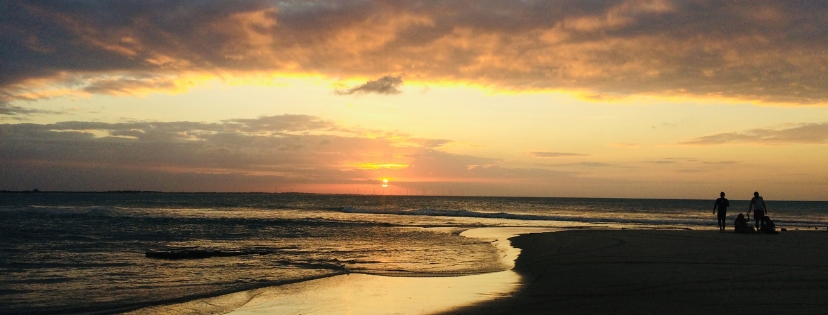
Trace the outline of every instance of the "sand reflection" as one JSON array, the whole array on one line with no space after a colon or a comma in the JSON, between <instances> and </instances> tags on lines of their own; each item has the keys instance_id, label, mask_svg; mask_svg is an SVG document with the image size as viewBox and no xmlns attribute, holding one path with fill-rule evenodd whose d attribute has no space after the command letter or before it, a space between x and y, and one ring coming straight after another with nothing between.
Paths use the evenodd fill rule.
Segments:
<instances>
[{"instance_id":1,"label":"sand reflection","mask_svg":"<svg viewBox=\"0 0 828 315\"><path fill-rule=\"evenodd\" d=\"M410 277L391 277L356 274L338 276L290 285L267 288L247 303L230 313L235 315L246 314L427 314L448 310L452 308L507 296L517 288L520 278L512 270L480 275L453 277L420 278Z\"/></svg>"}]
</instances>

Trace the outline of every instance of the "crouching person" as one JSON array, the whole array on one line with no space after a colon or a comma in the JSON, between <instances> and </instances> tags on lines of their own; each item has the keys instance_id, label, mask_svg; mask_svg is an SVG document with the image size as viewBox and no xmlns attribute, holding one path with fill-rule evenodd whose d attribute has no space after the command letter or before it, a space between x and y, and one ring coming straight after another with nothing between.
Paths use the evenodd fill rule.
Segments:
<instances>
[{"instance_id":1,"label":"crouching person","mask_svg":"<svg viewBox=\"0 0 828 315\"><path fill-rule=\"evenodd\" d=\"M753 233L755 232L754 228L749 225L744 215L740 213L735 220L734 224L735 226L735 233Z\"/></svg>"},{"instance_id":2,"label":"crouching person","mask_svg":"<svg viewBox=\"0 0 828 315\"><path fill-rule=\"evenodd\" d=\"M761 221L761 225L760 230L761 233L770 234L777 234L780 232L777 232L775 228L775 224L768 216L764 216Z\"/></svg>"}]
</instances>

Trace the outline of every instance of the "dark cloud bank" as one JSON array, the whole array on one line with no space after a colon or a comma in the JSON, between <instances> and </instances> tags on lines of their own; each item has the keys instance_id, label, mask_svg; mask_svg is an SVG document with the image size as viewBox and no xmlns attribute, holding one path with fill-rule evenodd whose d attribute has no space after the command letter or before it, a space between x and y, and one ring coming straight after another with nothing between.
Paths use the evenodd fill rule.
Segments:
<instances>
[{"instance_id":1,"label":"dark cloud bank","mask_svg":"<svg viewBox=\"0 0 828 315\"><path fill-rule=\"evenodd\" d=\"M450 80L508 89L579 89L599 97L638 94L711 96L757 101L824 105L828 99L828 6L817 0L697 1L660 0L554 1L274 1L254 0L228 1L11 1L0 1L0 87L4 100L26 99L26 93L43 87L30 80L47 78L64 87L95 93L115 93L136 86L164 88L171 83L157 78L186 72L233 72L262 71L319 73L333 77L380 77L388 73L401 73L409 80ZM349 93L370 92L395 93L395 84L385 85L380 81L343 92ZM107 80L89 80L100 75L111 75Z\"/></svg>"},{"instance_id":2,"label":"dark cloud bank","mask_svg":"<svg viewBox=\"0 0 828 315\"><path fill-rule=\"evenodd\" d=\"M390 177L399 180L394 184L411 189L438 189L451 190L458 194L504 194L515 188L501 184L516 180L535 182L539 193L556 185L571 187L580 182L572 173L543 170L530 170L497 166L498 160L446 153L436 149L447 140L407 138L402 146L399 134L387 137L363 136L360 130L350 130L316 117L299 115L283 115L248 119L235 119L212 123L190 122L131 122L127 123L63 122L51 124L0 124L0 190L153 190L176 191L274 191L278 185L283 191L295 187L306 187L311 190L324 191L321 185L356 184L371 184L381 177ZM361 168L360 163L405 163L405 168L380 170Z\"/></svg>"}]
</instances>

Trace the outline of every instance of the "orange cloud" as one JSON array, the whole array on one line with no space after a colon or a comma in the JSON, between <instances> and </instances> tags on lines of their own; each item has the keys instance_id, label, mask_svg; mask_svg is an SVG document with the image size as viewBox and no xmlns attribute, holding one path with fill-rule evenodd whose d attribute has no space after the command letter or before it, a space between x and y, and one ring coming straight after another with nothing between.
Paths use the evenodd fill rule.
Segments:
<instances>
[{"instance_id":1,"label":"orange cloud","mask_svg":"<svg viewBox=\"0 0 828 315\"><path fill-rule=\"evenodd\" d=\"M405 81L430 82L452 82L508 90L575 90L585 95L717 98L777 104L820 105L828 103L828 57L828 37L818 29L828 8L809 1L759 1L743 2L650 0L523 2L519 3L431 2L404 3L335 1L328 3L299 1L271 2L252 0L227 3L179 3L161 6L138 1L122 1L115 5L95 2L59 5L48 3L14 4L0 16L0 45L8 48L0 65L0 87L5 101L68 88L94 93L142 94L149 90L175 91L193 73L211 76L231 75L240 77L258 73L319 75L331 78L378 78L391 73L400 74ZM30 86L33 78L51 78L57 87ZM61 80L64 73L90 82L77 87Z\"/></svg>"}]
</instances>

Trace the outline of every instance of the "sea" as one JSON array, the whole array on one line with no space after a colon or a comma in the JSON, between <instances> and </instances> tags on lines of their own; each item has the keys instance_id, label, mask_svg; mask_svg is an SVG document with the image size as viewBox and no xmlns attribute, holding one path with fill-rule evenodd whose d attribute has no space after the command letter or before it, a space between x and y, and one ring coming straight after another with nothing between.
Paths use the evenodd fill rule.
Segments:
<instances>
[{"instance_id":1,"label":"sea","mask_svg":"<svg viewBox=\"0 0 828 315\"><path fill-rule=\"evenodd\" d=\"M283 285L349 273L402 277L438 277L473 275L502 271L511 267L500 259L502 253L489 241L461 236L461 232L479 228L502 227L572 229L669 229L716 230L716 217L712 213L714 198L706 200L555 198L356 195L335 195L292 193L173 193L137 192L75 193L42 192L38 193L0 192L0 314L109 314L221 295L245 290ZM766 201L770 216L780 229L825 231L828 226L828 201ZM728 222L748 209L748 200L731 200Z\"/></svg>"}]
</instances>

